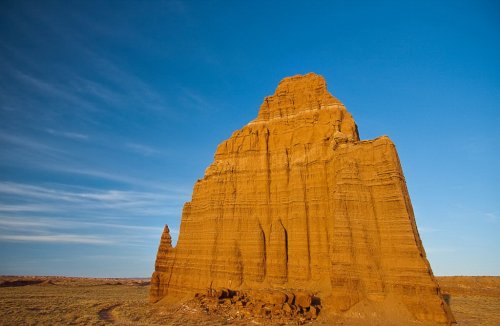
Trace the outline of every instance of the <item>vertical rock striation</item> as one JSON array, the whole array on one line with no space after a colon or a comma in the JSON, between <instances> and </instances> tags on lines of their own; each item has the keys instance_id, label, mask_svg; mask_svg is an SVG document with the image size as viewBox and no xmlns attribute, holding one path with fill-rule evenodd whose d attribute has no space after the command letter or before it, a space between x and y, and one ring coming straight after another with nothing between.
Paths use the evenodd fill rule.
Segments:
<instances>
[{"instance_id":1,"label":"vertical rock striation","mask_svg":"<svg viewBox=\"0 0 500 326\"><path fill-rule=\"evenodd\" d=\"M404 305L417 320L450 323L453 318L441 295L433 275L418 233L410 200L395 145L385 136L372 140L360 141L356 124L342 103L328 92L325 79L315 74L285 78L278 86L274 95L265 98L257 117L218 146L213 163L206 169L204 178L195 183L191 201L184 205L179 237L176 247L172 248L167 226L160 242L151 289L150 300L155 303L164 297L178 297L222 286L233 289L270 289L275 288L304 289L317 293L328 309L339 313L348 310L363 301L384 303L389 297Z\"/></svg>"}]
</instances>

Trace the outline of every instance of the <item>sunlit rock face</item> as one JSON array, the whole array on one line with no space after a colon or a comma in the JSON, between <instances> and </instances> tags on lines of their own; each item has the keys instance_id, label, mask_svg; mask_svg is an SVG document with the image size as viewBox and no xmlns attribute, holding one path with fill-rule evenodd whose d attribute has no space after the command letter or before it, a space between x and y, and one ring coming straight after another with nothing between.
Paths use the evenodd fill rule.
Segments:
<instances>
[{"instance_id":1,"label":"sunlit rock face","mask_svg":"<svg viewBox=\"0 0 500 326\"><path fill-rule=\"evenodd\" d=\"M401 304L418 320L445 323L453 322L453 318L441 295L433 275L418 233L410 200L395 146L387 136L360 142L356 122L341 102L330 94L323 77L310 73L286 78L279 83L274 95L265 98L257 117L218 146L213 163L206 169L204 177L195 184L191 201L184 206L179 237L176 247L172 247L168 227L162 236L152 281L150 298L153 303L165 297L179 297L205 291L209 288L252 289L305 289L321 298L324 309L337 313L345 312L362 302L383 306L389 301Z\"/></svg>"}]
</instances>

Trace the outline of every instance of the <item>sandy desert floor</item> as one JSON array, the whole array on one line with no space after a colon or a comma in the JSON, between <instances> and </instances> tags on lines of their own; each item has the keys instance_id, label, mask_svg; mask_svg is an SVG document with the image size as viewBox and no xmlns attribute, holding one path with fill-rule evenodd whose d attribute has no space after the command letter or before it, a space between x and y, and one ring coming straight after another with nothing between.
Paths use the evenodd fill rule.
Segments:
<instances>
[{"instance_id":1,"label":"sandy desert floor","mask_svg":"<svg viewBox=\"0 0 500 326\"><path fill-rule=\"evenodd\" d=\"M437 278L443 292L451 294L451 299L450 306L457 321L458 325L500 325L500 277L463 277L454 276L450 277L439 277Z\"/></svg>"},{"instance_id":2,"label":"sandy desert floor","mask_svg":"<svg viewBox=\"0 0 500 326\"><path fill-rule=\"evenodd\" d=\"M180 305L168 308L149 304L147 300L149 287L149 282L145 279L96 279L53 277L0 277L0 325L165 325L244 325L259 324L257 320L253 321L229 320L219 316L207 315L188 305ZM438 279L444 292L451 293L451 307L459 325L500 325L500 277L439 277ZM340 320L332 324L339 325L367 325L366 321L362 322ZM312 324L330 325L333 323L324 321L320 318Z\"/></svg>"}]
</instances>

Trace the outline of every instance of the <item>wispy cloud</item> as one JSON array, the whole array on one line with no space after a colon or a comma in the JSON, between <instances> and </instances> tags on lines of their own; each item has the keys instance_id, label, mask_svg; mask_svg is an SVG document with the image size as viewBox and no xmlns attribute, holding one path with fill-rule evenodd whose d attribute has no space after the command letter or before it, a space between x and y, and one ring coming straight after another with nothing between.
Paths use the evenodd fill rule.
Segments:
<instances>
[{"instance_id":1,"label":"wispy cloud","mask_svg":"<svg viewBox=\"0 0 500 326\"><path fill-rule=\"evenodd\" d=\"M51 187L10 182L0 182L0 193L4 199L15 199L15 203L0 203L0 212L24 212L28 211L35 212L51 212L59 210L82 212L98 212L100 216L105 215L121 215L158 216L164 215L178 211L180 206L187 198L185 194L174 192L155 193L126 190L101 190L78 187L68 188L67 186ZM168 202L175 202L173 206Z\"/></svg>"},{"instance_id":2,"label":"wispy cloud","mask_svg":"<svg viewBox=\"0 0 500 326\"><path fill-rule=\"evenodd\" d=\"M141 155L146 156L158 155L162 153L161 151L150 146L136 143L128 143L124 146L132 151Z\"/></svg>"},{"instance_id":3,"label":"wispy cloud","mask_svg":"<svg viewBox=\"0 0 500 326\"><path fill-rule=\"evenodd\" d=\"M192 108L199 111L206 111L211 109L212 107L211 103L204 97L199 94L198 94L192 90L184 88L182 92L182 96L181 100L185 106Z\"/></svg>"},{"instance_id":4,"label":"wispy cloud","mask_svg":"<svg viewBox=\"0 0 500 326\"><path fill-rule=\"evenodd\" d=\"M37 152L47 154L52 153L59 154L65 154L66 152L65 150L55 147L26 136L10 134L0 132L0 142L7 143L14 145L19 148L19 147L24 148Z\"/></svg>"},{"instance_id":5,"label":"wispy cloud","mask_svg":"<svg viewBox=\"0 0 500 326\"><path fill-rule=\"evenodd\" d=\"M76 140L85 140L89 139L89 136L85 134L73 132L64 131L60 131L51 129L46 129L46 132L52 135L57 136L68 138Z\"/></svg>"},{"instance_id":6,"label":"wispy cloud","mask_svg":"<svg viewBox=\"0 0 500 326\"><path fill-rule=\"evenodd\" d=\"M122 173L112 172L101 166L97 167L93 157L79 155L79 153L51 143L47 141L42 142L32 137L4 133L0 132L0 148L0 153L3 164L17 167L21 166L29 169L50 171L59 174L70 174L90 177L124 184L132 186L153 189L157 191L168 191L186 197L191 191L184 186L178 185L174 185L158 180L150 180L134 176L129 173ZM128 150L146 156L161 155L162 151L150 146L133 143L128 143L125 146ZM63 136L83 139L88 136L81 134L67 133Z\"/></svg>"},{"instance_id":7,"label":"wispy cloud","mask_svg":"<svg viewBox=\"0 0 500 326\"><path fill-rule=\"evenodd\" d=\"M179 185L171 184L157 180L153 181L128 175L120 174L94 168L84 167L81 168L77 166L72 167L54 164L55 165L47 165L46 168L56 171L66 173L75 174L94 177L106 180L113 181L134 186L147 188L153 190L163 192L167 192L175 196L169 199L176 199L188 200L191 192L191 188L184 185Z\"/></svg>"},{"instance_id":8,"label":"wispy cloud","mask_svg":"<svg viewBox=\"0 0 500 326\"><path fill-rule=\"evenodd\" d=\"M41 204L34 204L30 203L24 204L1 204L0 202L0 212L54 212L58 211L58 208L53 206Z\"/></svg>"},{"instance_id":9,"label":"wispy cloud","mask_svg":"<svg viewBox=\"0 0 500 326\"><path fill-rule=\"evenodd\" d=\"M71 80L71 86L73 90L77 93L93 97L113 106L118 106L123 105L126 100L126 94L121 93L114 90L102 84L101 82L93 80L74 74L73 73Z\"/></svg>"},{"instance_id":10,"label":"wispy cloud","mask_svg":"<svg viewBox=\"0 0 500 326\"><path fill-rule=\"evenodd\" d=\"M28 92L36 92L40 95L51 98L51 99L66 102L72 105L73 109L75 108L84 109L92 111L100 111L97 107L85 98L79 95L67 84L63 84L53 81L36 77L34 75L24 72L12 67L10 67L12 75L28 89Z\"/></svg>"},{"instance_id":11,"label":"wispy cloud","mask_svg":"<svg viewBox=\"0 0 500 326\"><path fill-rule=\"evenodd\" d=\"M489 222L497 222L500 218L499 214L492 212L486 212L488 213L484 213L484 215Z\"/></svg>"},{"instance_id":12,"label":"wispy cloud","mask_svg":"<svg viewBox=\"0 0 500 326\"><path fill-rule=\"evenodd\" d=\"M38 242L68 243L117 245L134 246L142 246L153 241L157 241L162 233L163 227L137 225L80 220L70 219L59 217L35 217L27 215L15 216L6 216L2 214L0 217L0 241ZM177 234L178 230L174 228L171 234Z\"/></svg>"},{"instance_id":13,"label":"wispy cloud","mask_svg":"<svg viewBox=\"0 0 500 326\"><path fill-rule=\"evenodd\" d=\"M114 244L114 241L103 237L83 235L71 234L63 234L41 235L14 235L0 234L0 241L30 242L58 243L88 244L94 244L98 245L109 244Z\"/></svg>"},{"instance_id":14,"label":"wispy cloud","mask_svg":"<svg viewBox=\"0 0 500 326\"><path fill-rule=\"evenodd\" d=\"M62 31L49 19L44 19L40 17L32 17L46 26L52 33L57 34L71 50L79 55L78 61L82 63L81 67L68 66L61 63L57 65L57 74L47 73L32 56L28 56L4 42L0 42L1 48L10 53L7 57L0 56L5 61L10 61L9 56L17 59L0 67L3 73L8 75L5 91L0 91L0 98L3 110L23 112L32 111L40 111L43 105L44 118L50 117L55 120L60 119L62 113L78 116L80 121L93 126L102 126L102 116L108 115L116 119L122 118L130 112L138 114L158 114L162 119L177 118L177 113L171 107L169 98L139 76L128 71L97 49L83 42L74 41L74 34L69 30ZM36 114L23 114L35 124L40 116ZM132 119L126 122L137 128L144 128L141 124ZM63 132L59 135L74 136L80 133ZM91 78L85 73L90 70L95 72ZM64 75L64 79L57 79L59 75Z\"/></svg>"},{"instance_id":15,"label":"wispy cloud","mask_svg":"<svg viewBox=\"0 0 500 326\"><path fill-rule=\"evenodd\" d=\"M16 232L25 231L30 228L33 228L40 231L44 230L65 229L97 229L101 230L106 229L116 229L125 230L133 232L139 232L144 235L144 232L156 234L160 234L164 228L160 227L137 225L110 223L97 222L81 221L57 217L34 217L27 215L29 216L18 216L14 217L4 216L0 216L0 229L8 230L11 232ZM175 234L176 229L172 229Z\"/></svg>"},{"instance_id":16,"label":"wispy cloud","mask_svg":"<svg viewBox=\"0 0 500 326\"><path fill-rule=\"evenodd\" d=\"M42 169L46 166L56 163L59 165L64 164L71 160L77 161L70 149L69 150L44 138L17 134L12 133L0 132L0 154L2 157L1 163L3 166L8 165L16 167L27 167L33 169Z\"/></svg>"},{"instance_id":17,"label":"wispy cloud","mask_svg":"<svg viewBox=\"0 0 500 326\"><path fill-rule=\"evenodd\" d=\"M163 225L154 225L155 219L145 222L144 217L159 217L163 221L169 216L175 215L179 218L180 210L179 194L145 192L110 189L106 190L62 185L33 185L5 181L0 183L0 241L23 242L83 244L105 245L148 246L153 242L157 241L163 230ZM170 229L174 237L179 232L175 227ZM175 203L169 205L169 199Z\"/></svg>"},{"instance_id":18,"label":"wispy cloud","mask_svg":"<svg viewBox=\"0 0 500 326\"><path fill-rule=\"evenodd\" d=\"M139 246L150 245L151 241L157 241L163 229L163 225L154 225L155 221L165 221L174 216L177 220L180 216L182 201L182 195L171 193L160 193L118 190L105 190L63 185L34 185L11 182L0 182L0 241L51 242L109 244ZM179 232L175 227L170 229L174 236Z\"/></svg>"},{"instance_id":19,"label":"wispy cloud","mask_svg":"<svg viewBox=\"0 0 500 326\"><path fill-rule=\"evenodd\" d=\"M75 91L95 97L115 106L133 103L136 110L141 111L169 112L170 116L175 113L170 107L168 98L157 90L152 86L137 75L122 67L113 59L105 55L101 49L96 48L94 44L90 44L84 40L78 40L74 37L76 30L67 29L62 30L49 19L40 16L40 19L52 33L56 34L80 55L82 61L96 72L99 78L90 79L74 72L76 71L69 66L66 72L70 78L72 87ZM106 37L117 32L115 28L111 28L103 25L95 21L90 21L81 17L74 17L81 24L80 28L85 28L96 37ZM171 8L183 8L183 5L176 5Z\"/></svg>"}]
</instances>

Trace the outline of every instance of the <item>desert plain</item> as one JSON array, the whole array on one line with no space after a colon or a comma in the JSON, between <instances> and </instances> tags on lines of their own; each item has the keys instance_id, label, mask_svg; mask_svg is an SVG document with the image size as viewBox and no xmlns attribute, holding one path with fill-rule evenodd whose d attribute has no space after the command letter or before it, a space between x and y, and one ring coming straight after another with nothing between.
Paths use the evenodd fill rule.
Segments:
<instances>
[{"instance_id":1,"label":"desert plain","mask_svg":"<svg viewBox=\"0 0 500 326\"><path fill-rule=\"evenodd\" d=\"M150 284L149 279L85 278L46 276L1 276L0 281L0 325L151 325L256 325L260 324L269 325L270 321L255 319L237 319L221 314L208 314L194 300L169 306L149 303L148 298ZM492 326L500 325L500 277L450 276L452 277L436 277L443 292L450 294L450 305L458 325L477 325ZM397 321L373 319L360 313L347 318L326 319L320 314L317 320L306 323L316 325L397 325ZM414 325L427 325L416 321ZM297 324L296 320L289 324Z\"/></svg>"}]
</instances>

